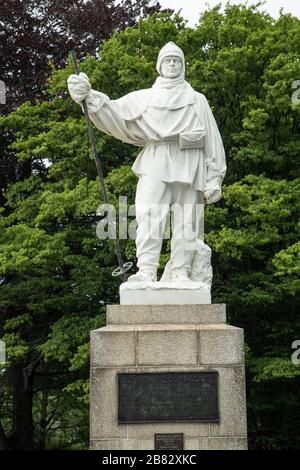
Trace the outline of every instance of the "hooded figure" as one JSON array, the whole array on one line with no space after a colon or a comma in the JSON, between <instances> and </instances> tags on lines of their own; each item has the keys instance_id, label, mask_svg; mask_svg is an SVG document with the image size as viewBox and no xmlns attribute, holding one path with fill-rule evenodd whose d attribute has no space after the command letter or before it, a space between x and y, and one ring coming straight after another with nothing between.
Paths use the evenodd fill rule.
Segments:
<instances>
[{"instance_id":1,"label":"hooded figure","mask_svg":"<svg viewBox=\"0 0 300 470\"><path fill-rule=\"evenodd\" d=\"M204 95L195 91L185 80L185 63L183 51L174 42L169 42L159 52L156 68L159 75L151 88L132 92L116 100L110 100L108 96L92 89L87 76L83 74L69 76L68 83L71 96L78 104L85 98L91 119L98 129L120 140L143 148L131 168L139 178L136 194L136 208L137 230L136 243L139 272L131 277L128 281L155 281L162 243L162 238L170 208L175 207L178 217L174 215L172 223L171 257L169 265L169 280L190 281L193 258L197 249L198 228L199 221L195 215L195 207L203 201L203 195L207 204L217 202L221 197L221 186L226 170L225 152L220 134L212 112Z\"/></svg>"}]
</instances>

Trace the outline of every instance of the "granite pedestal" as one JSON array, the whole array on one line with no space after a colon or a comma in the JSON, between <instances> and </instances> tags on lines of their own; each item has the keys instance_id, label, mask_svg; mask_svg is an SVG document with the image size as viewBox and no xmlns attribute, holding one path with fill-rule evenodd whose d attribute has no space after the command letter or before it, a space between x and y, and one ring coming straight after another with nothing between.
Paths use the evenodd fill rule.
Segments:
<instances>
[{"instance_id":1,"label":"granite pedestal","mask_svg":"<svg viewBox=\"0 0 300 470\"><path fill-rule=\"evenodd\" d=\"M184 450L247 449L245 380L244 369L244 349L243 330L226 324L225 305L219 304L202 305L111 305L107 307L107 326L91 332L91 414L90 445L91 449L117 450L115 449L146 450L154 450L154 434L184 434ZM120 411L118 401L118 382L121 374L140 374L199 373L201 372L216 372L218 379L218 411L219 417L217 422L156 422L120 423Z\"/></svg>"}]
</instances>

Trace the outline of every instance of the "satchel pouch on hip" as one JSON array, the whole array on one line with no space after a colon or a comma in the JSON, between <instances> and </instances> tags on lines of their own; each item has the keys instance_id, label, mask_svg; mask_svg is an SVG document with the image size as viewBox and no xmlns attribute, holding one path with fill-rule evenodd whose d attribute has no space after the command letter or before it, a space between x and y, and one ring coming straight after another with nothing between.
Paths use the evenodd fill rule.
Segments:
<instances>
[{"instance_id":1,"label":"satchel pouch on hip","mask_svg":"<svg viewBox=\"0 0 300 470\"><path fill-rule=\"evenodd\" d=\"M179 148L181 149L198 148L203 148L205 145L205 129L196 129L196 130L189 132L184 132L180 134L179 135Z\"/></svg>"}]
</instances>

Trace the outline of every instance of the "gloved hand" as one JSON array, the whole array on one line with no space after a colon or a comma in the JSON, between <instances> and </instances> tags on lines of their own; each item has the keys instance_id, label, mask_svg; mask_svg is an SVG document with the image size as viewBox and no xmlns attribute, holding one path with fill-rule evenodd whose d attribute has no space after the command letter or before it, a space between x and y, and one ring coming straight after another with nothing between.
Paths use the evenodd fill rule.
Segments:
<instances>
[{"instance_id":1,"label":"gloved hand","mask_svg":"<svg viewBox=\"0 0 300 470\"><path fill-rule=\"evenodd\" d=\"M80 104L86 97L90 91L91 89L91 84L90 84L88 76L84 73L80 73L79 75L74 74L70 75L67 81L68 87L69 92L71 97L76 103Z\"/></svg>"},{"instance_id":2,"label":"gloved hand","mask_svg":"<svg viewBox=\"0 0 300 470\"><path fill-rule=\"evenodd\" d=\"M221 183L221 177L216 165L215 161L208 161L207 164L207 174L206 183L204 189L204 195L206 204L212 204L218 202L222 198Z\"/></svg>"},{"instance_id":3,"label":"gloved hand","mask_svg":"<svg viewBox=\"0 0 300 470\"><path fill-rule=\"evenodd\" d=\"M212 204L218 202L222 197L222 193L220 187L210 188L206 186L204 190L205 203L208 204Z\"/></svg>"}]
</instances>

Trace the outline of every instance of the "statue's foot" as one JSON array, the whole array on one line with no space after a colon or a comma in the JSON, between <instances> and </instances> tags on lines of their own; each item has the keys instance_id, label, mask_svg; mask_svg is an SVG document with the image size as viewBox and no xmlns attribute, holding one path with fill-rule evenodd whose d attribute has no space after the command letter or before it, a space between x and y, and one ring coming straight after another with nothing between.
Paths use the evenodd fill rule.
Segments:
<instances>
[{"instance_id":1,"label":"statue's foot","mask_svg":"<svg viewBox=\"0 0 300 470\"><path fill-rule=\"evenodd\" d=\"M155 282L157 279L156 273L154 271L148 270L138 270L140 271L133 275L132 275L128 278L127 282Z\"/></svg>"}]
</instances>

